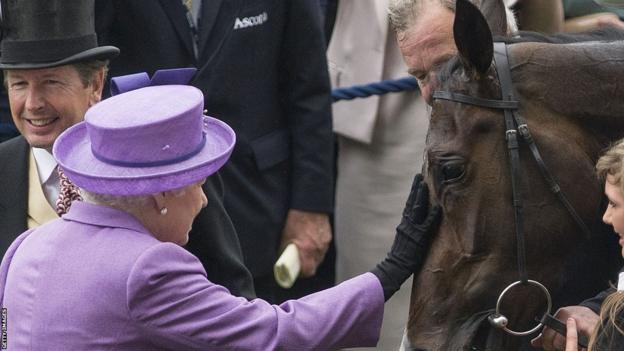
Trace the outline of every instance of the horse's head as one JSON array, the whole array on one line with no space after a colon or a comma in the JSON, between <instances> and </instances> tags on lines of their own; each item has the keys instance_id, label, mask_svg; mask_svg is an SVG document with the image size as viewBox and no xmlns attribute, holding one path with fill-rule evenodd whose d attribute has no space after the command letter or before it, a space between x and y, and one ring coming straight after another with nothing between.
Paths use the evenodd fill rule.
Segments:
<instances>
[{"instance_id":1,"label":"horse's head","mask_svg":"<svg viewBox=\"0 0 624 351\"><path fill-rule=\"evenodd\" d=\"M590 229L591 235L585 235L544 179L526 144L519 142L518 192L522 203L527 278L540 282L548 288L556 306L577 303L603 288L610 274L620 266L610 258L618 255L617 244L600 224L602 205L602 186L592 171L595 161L608 142L624 135L624 122L618 121L624 112L624 43L608 45L593 42L582 44L521 43L508 46L510 70L520 114L526 121L547 168L554 177L574 209ZM504 110L437 98L433 104L423 173L431 191L432 201L442 205L444 217L423 269L414 282L407 335L410 346L418 350L515 350L521 341L489 325L487 318L504 288L519 279L517 240ZM502 100L499 73L493 64L492 32L503 32L505 24L502 1L487 18L466 0L458 0L454 28L455 41L459 52L439 73L439 90L490 100ZM501 311L509 320L509 329L523 331L531 329L545 312L546 298L540 289L521 284L509 292L502 301Z\"/></svg>"}]
</instances>

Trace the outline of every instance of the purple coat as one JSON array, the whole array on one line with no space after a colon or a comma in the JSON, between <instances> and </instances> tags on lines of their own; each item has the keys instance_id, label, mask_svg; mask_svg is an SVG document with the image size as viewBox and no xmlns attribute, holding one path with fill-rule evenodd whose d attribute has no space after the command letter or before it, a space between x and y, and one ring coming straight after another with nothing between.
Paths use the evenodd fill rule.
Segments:
<instances>
[{"instance_id":1,"label":"purple coat","mask_svg":"<svg viewBox=\"0 0 624 351\"><path fill-rule=\"evenodd\" d=\"M33 231L24 232L9 248L0 267L0 300L6 312L8 350L249 350L330 350L343 347L374 346L378 338L383 312L383 293L377 277L367 273L327 290L277 306L258 299L250 301L230 295L226 289L209 281L201 264L195 257L176 244L159 242L131 215L111 208L78 202L74 204L68 214Z\"/></svg>"}]
</instances>

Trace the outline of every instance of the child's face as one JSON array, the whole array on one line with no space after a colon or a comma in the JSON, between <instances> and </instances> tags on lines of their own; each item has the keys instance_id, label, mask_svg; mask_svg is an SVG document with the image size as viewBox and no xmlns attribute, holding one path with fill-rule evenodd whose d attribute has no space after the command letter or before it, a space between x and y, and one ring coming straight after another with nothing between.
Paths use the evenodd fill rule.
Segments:
<instances>
[{"instance_id":1,"label":"child's face","mask_svg":"<svg viewBox=\"0 0 624 351\"><path fill-rule=\"evenodd\" d=\"M620 236L619 244L623 247L622 254L624 258L624 196L620 188L619 184L616 184L616 179L612 176L608 174L605 184L605 194L610 202L603 216L603 221L607 224L612 226L615 233Z\"/></svg>"}]
</instances>

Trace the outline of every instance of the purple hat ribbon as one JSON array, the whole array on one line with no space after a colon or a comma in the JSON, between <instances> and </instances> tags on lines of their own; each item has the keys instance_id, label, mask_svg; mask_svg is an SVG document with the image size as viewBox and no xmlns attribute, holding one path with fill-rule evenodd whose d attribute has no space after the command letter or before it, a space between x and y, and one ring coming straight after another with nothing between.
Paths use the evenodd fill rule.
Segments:
<instances>
[{"instance_id":1,"label":"purple hat ribbon","mask_svg":"<svg viewBox=\"0 0 624 351\"><path fill-rule=\"evenodd\" d=\"M110 88L111 96L137 89L150 86L165 85L188 85L198 69L190 67L192 68L180 68L159 70L155 72L151 79L146 72L139 73L115 77L111 79Z\"/></svg>"}]
</instances>

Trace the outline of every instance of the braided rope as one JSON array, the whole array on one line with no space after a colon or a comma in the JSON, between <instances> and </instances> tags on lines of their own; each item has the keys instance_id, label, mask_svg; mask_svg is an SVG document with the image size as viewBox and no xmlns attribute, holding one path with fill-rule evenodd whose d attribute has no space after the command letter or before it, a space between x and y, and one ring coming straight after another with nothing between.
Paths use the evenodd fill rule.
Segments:
<instances>
[{"instance_id":1,"label":"braided rope","mask_svg":"<svg viewBox=\"0 0 624 351\"><path fill-rule=\"evenodd\" d=\"M382 95L390 92L411 91L419 89L416 79L413 77L407 77L393 80L385 80L363 85L356 85L348 87L334 89L331 94L333 103L342 100L351 100L355 98L363 98L375 95Z\"/></svg>"}]
</instances>

